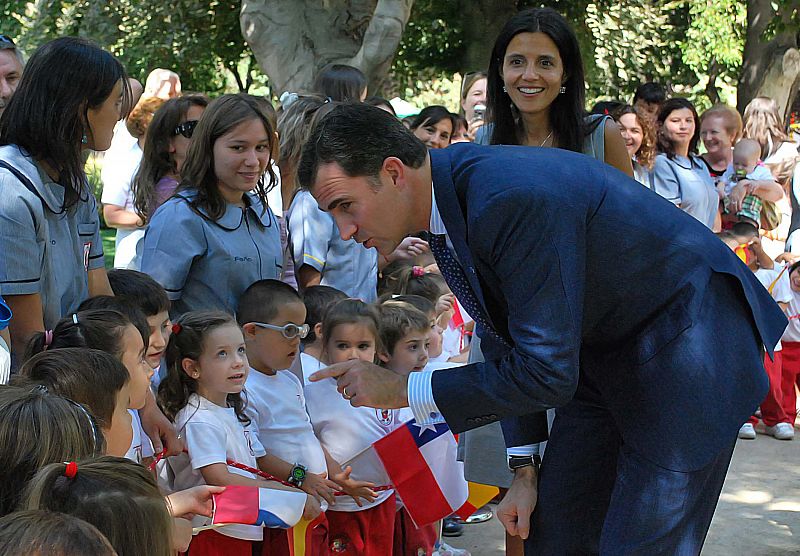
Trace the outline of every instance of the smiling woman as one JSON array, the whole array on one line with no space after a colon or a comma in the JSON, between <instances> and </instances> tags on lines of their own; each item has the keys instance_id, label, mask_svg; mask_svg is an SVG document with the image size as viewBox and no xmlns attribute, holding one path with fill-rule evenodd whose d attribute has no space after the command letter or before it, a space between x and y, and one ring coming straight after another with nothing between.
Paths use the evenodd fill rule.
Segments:
<instances>
[{"instance_id":1,"label":"smiling woman","mask_svg":"<svg viewBox=\"0 0 800 556\"><path fill-rule=\"evenodd\" d=\"M218 309L233 313L238 298L247 287L260 279L278 278L283 265L278 226L266 200L267 192L278 183L271 164L271 153L275 139L274 129L254 96L239 94L222 96L211 103L197 124L181 173L182 181L176 195L161 206L153 216L145 236L141 271L149 274L163 286L173 303L171 311L173 318L191 310Z\"/></svg>"}]
</instances>

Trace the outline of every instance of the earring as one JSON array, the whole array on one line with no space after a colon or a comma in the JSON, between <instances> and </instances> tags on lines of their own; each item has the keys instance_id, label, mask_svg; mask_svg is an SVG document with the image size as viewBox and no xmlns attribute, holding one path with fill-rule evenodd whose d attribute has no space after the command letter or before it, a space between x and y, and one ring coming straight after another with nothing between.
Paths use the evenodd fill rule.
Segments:
<instances>
[{"instance_id":1,"label":"earring","mask_svg":"<svg viewBox=\"0 0 800 556\"><path fill-rule=\"evenodd\" d=\"M502 91L505 93L507 93L507 89L504 85L502 88Z\"/></svg>"},{"instance_id":2,"label":"earring","mask_svg":"<svg viewBox=\"0 0 800 556\"><path fill-rule=\"evenodd\" d=\"M560 89L560 94L564 94L566 92L566 88L565 86L561 86Z\"/></svg>"},{"instance_id":3,"label":"earring","mask_svg":"<svg viewBox=\"0 0 800 556\"><path fill-rule=\"evenodd\" d=\"M88 143L88 139L86 134L83 134L81 139L81 143L83 144L87 144Z\"/></svg>"},{"instance_id":4,"label":"earring","mask_svg":"<svg viewBox=\"0 0 800 556\"><path fill-rule=\"evenodd\" d=\"M199 377L199 373L198 372L194 372L193 377L194 379L195 377L195 379Z\"/></svg>"}]
</instances>

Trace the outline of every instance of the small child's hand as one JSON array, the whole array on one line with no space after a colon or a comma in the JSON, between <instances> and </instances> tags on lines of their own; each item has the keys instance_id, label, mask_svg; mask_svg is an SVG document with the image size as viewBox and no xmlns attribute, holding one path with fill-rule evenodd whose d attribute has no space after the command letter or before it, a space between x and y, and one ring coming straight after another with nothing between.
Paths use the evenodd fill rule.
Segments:
<instances>
[{"instance_id":1,"label":"small child's hand","mask_svg":"<svg viewBox=\"0 0 800 556\"><path fill-rule=\"evenodd\" d=\"M452 311L454 307L455 299L455 295L452 293L448 293L439 297L435 307L435 311L437 316L442 314L448 311Z\"/></svg>"},{"instance_id":2,"label":"small child's hand","mask_svg":"<svg viewBox=\"0 0 800 556\"><path fill-rule=\"evenodd\" d=\"M302 485L302 490L318 499L324 499L330 506L335 505L335 501L334 492L339 490L340 486L326 477L326 473L318 474L308 473Z\"/></svg>"},{"instance_id":3,"label":"small child's hand","mask_svg":"<svg viewBox=\"0 0 800 556\"><path fill-rule=\"evenodd\" d=\"M200 485L189 489L178 491L167 496L166 499L170 512L173 517L185 517L190 519L195 515L202 515L211 518L213 510L212 495L222 493L226 487L204 485Z\"/></svg>"},{"instance_id":4,"label":"small child's hand","mask_svg":"<svg viewBox=\"0 0 800 556\"><path fill-rule=\"evenodd\" d=\"M311 521L315 519L320 515L321 511L321 507L320 503L315 496L311 495L307 495L307 497L303 512L303 519Z\"/></svg>"},{"instance_id":5,"label":"small child's hand","mask_svg":"<svg viewBox=\"0 0 800 556\"><path fill-rule=\"evenodd\" d=\"M376 492L372 490L374 483L363 481L357 481L350 478L352 470L352 466L347 466L341 473L333 476L332 479L340 486L344 492L351 496L359 507L363 505L360 498L362 498L369 503L373 502L377 496Z\"/></svg>"}]
</instances>

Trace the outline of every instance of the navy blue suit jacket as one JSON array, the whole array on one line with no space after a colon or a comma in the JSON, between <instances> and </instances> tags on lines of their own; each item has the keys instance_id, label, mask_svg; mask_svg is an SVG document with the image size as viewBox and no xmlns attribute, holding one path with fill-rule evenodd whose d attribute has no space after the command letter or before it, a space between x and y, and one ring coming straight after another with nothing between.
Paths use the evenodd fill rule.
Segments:
<instances>
[{"instance_id":1,"label":"navy blue suit jacket","mask_svg":"<svg viewBox=\"0 0 800 556\"><path fill-rule=\"evenodd\" d=\"M459 144L430 152L436 204L471 285L494 329L509 341L510 348L482 334L482 347L486 361L451 371L433 373L433 397L450 427L457 433L501 419L507 446L523 445L547 439L543 410L568 404L584 375L602 386L600 396L617 421L624 440L671 469L692 469L701 466L736 436L734 432L762 400L767 385L763 366L730 371L717 354L732 347L708 345L706 352L660 361L658 352L692 325L713 272L732 276L746 300L747 334L771 351L788 321L765 289L732 251L699 222L616 169L579 154L551 148ZM692 363L700 358L703 364L699 371Z\"/></svg>"}]
</instances>

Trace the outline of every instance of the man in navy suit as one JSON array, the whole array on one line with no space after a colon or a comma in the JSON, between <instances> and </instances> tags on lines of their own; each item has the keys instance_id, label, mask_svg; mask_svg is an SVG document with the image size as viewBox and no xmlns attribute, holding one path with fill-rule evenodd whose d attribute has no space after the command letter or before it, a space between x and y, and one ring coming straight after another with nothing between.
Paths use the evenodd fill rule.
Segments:
<instances>
[{"instance_id":1,"label":"man in navy suit","mask_svg":"<svg viewBox=\"0 0 800 556\"><path fill-rule=\"evenodd\" d=\"M762 362L764 345L770 353L788 322L770 296L732 252L700 223L613 168L576 153L547 148L459 145L427 153L425 147L388 114L367 105L342 105L319 121L304 148L298 170L299 181L335 219L342 234L388 255L409 234L425 230L447 282L477 322L486 361L450 370L416 373L407 378L363 362L347 362L319 372L314 378L336 377L340 391L353 405L386 408L410 407L420 423L443 418L455 433L500 419L508 447L525 446L546 439L545 409L558 407L541 470L533 456L510 458L516 477L499 513L509 531L527 537L530 509L535 505L525 554L695 554L700 551L721 489L738 431L766 393L767 381Z\"/></svg>"}]
</instances>

